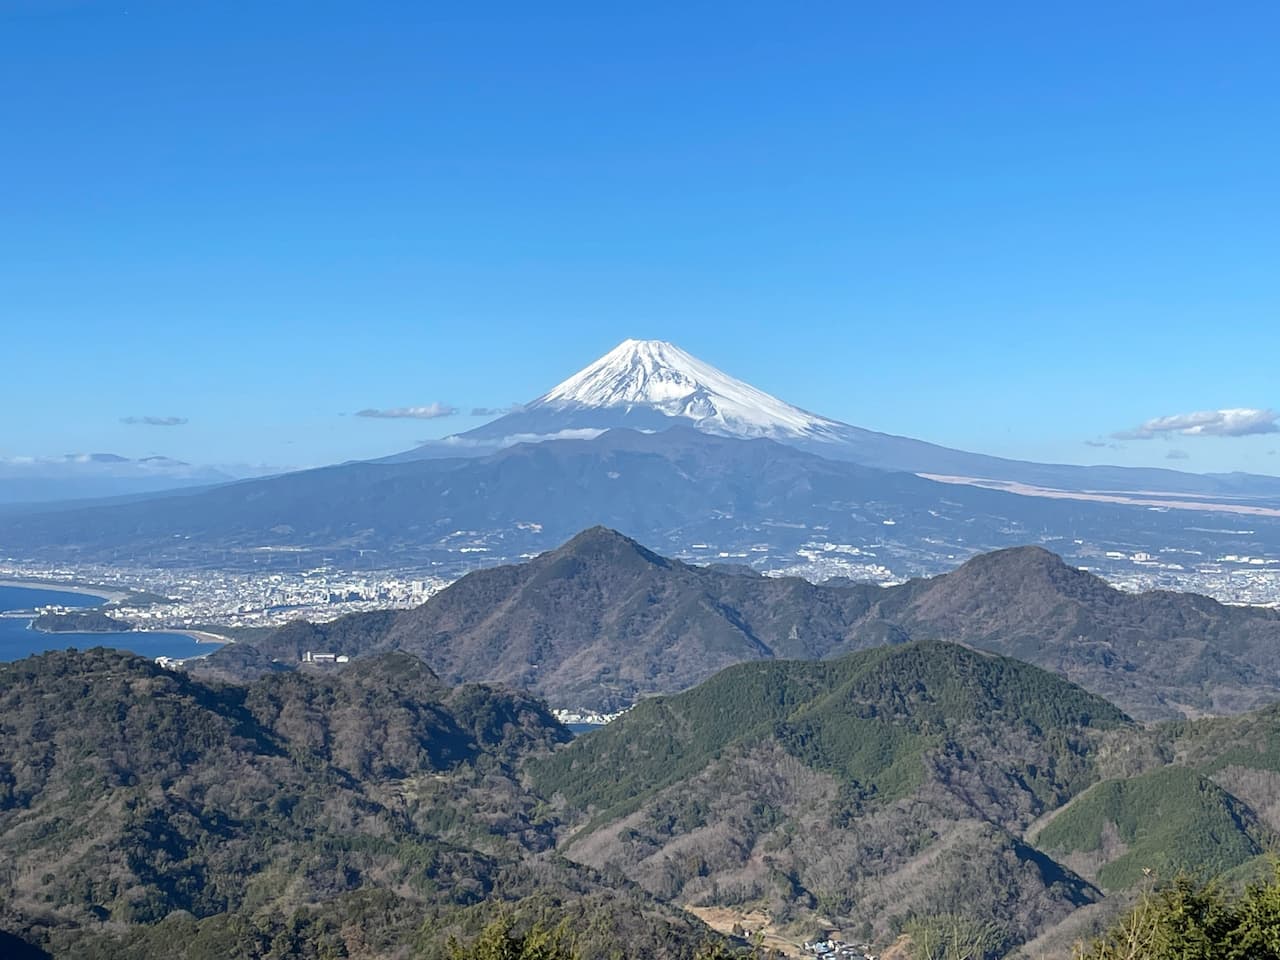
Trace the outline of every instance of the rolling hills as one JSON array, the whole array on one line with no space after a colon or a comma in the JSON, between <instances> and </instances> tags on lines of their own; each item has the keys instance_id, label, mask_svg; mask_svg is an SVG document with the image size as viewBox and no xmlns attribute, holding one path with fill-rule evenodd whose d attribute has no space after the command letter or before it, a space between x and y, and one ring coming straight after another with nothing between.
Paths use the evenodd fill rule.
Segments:
<instances>
[{"instance_id":1,"label":"rolling hills","mask_svg":"<svg viewBox=\"0 0 1280 960\"><path fill-rule=\"evenodd\" d=\"M925 642L852 654L834 661L742 664L683 694L647 700L615 722L530 765L536 789L559 800L576 829L561 843L568 856L611 873L635 877L657 895L693 905L762 905L775 918L827 917L832 924L882 942L911 918L961 910L1000 923L1009 944L1019 942L1101 896L1091 885L1022 840L1021 833L1040 813L1057 807L1096 780L1095 756L1102 742L1132 726L1117 708L1035 667L950 645Z\"/></svg>"},{"instance_id":2,"label":"rolling hills","mask_svg":"<svg viewBox=\"0 0 1280 960\"><path fill-rule=\"evenodd\" d=\"M426 956L443 955L448 934L481 922L502 904L536 914L551 905L591 913L667 957L687 955L706 930L621 883L605 885L588 872L550 857L554 828L515 779L520 760L570 738L541 704L520 693L488 687L443 685L421 662L401 653L370 659L337 676L271 676L247 688L205 685L130 655L101 650L51 653L0 667L0 929L55 956L83 958Z\"/></svg>"},{"instance_id":3,"label":"rolling hills","mask_svg":"<svg viewBox=\"0 0 1280 960\"><path fill-rule=\"evenodd\" d=\"M880 946L923 923L981 924L990 935L988 956L1051 956L1122 909L1142 870L1226 872L1228 883L1257 875L1280 830L1280 710L1274 706L1240 716L1139 726L1115 705L1039 667L955 644L915 640L818 660L758 660L730 666L686 692L647 698L615 722L573 740L536 699L501 687L449 684L404 650L381 652L333 669L275 672L247 685L209 684L112 650L50 653L0 667L0 940L37 956L201 960L218 956L431 959L502 914L519 923L568 921L587 960L615 955L621 942L637 956L685 958L711 934L682 907L769 917L772 928L798 940L818 928Z\"/></svg>"},{"instance_id":4,"label":"rolling hills","mask_svg":"<svg viewBox=\"0 0 1280 960\"><path fill-rule=\"evenodd\" d=\"M259 659L241 674L295 665L307 649L353 655L400 648L421 657L450 682L490 680L523 686L563 707L616 710L648 694L680 691L737 662L786 658L816 659L911 638L959 642L1036 663L1112 700L1140 720L1242 712L1280 697L1280 611L1223 605L1205 597L1164 592L1125 594L1040 548L1014 548L976 557L949 574L886 588L838 579L817 585L798 578L763 577L741 567L694 566L660 556L612 530L593 528L526 563L475 571L413 610L354 615L321 625L294 623L253 644ZM236 672L236 662L256 655L238 644L212 656L196 669Z\"/></svg>"},{"instance_id":5,"label":"rolling hills","mask_svg":"<svg viewBox=\"0 0 1280 960\"><path fill-rule=\"evenodd\" d=\"M1165 882L1184 870L1199 878L1224 877L1228 886L1266 875L1266 855L1280 850L1279 714L1274 706L1239 717L1141 727L1104 700L1029 664L936 641L916 641L819 662L766 662L735 665L686 693L647 699L616 721L526 765L537 791L552 798L567 823L559 847L571 858L617 876L635 877L655 895L687 906L764 914L795 929L836 928L844 937L881 944L930 917L985 926L999 944L988 956L1067 956L1072 942L1105 924L1149 875Z\"/></svg>"}]
</instances>

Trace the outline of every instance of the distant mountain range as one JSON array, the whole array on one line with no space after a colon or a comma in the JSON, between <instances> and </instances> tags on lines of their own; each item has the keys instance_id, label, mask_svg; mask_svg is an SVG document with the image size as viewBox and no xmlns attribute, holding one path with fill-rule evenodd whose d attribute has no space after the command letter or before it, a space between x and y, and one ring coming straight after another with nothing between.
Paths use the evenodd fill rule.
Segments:
<instances>
[{"instance_id":1,"label":"distant mountain range","mask_svg":"<svg viewBox=\"0 0 1280 960\"><path fill-rule=\"evenodd\" d=\"M884 580L940 572L979 552L1026 542L1045 544L1079 562L1091 564L1111 553L1176 551L1174 557L1274 556L1280 552L1280 478L1201 475L1122 468L1049 466L999 460L866 431L800 410L728 376L664 342L630 341L533 402L480 428L386 459L94 504L60 503L46 509L0 510L0 553L20 559L127 562L155 566L402 568L448 575L545 551L585 527L604 523L666 553L702 560L746 559L759 569L785 569L824 556L854 575Z\"/></svg>"},{"instance_id":2,"label":"distant mountain range","mask_svg":"<svg viewBox=\"0 0 1280 960\"><path fill-rule=\"evenodd\" d=\"M837 579L817 586L802 579L764 577L744 567L696 567L660 556L612 530L597 527L526 563L475 571L413 610L352 615L324 624L293 623L251 644L234 644L195 664L198 671L245 677L298 664L306 650L361 656L394 649L418 655L448 681L496 681L524 687L563 707L617 710L643 696L685 689L734 663L759 660L827 658L858 649L922 639L957 641L1022 659L1056 672L1143 719L1238 713L1280 698L1280 610L1226 606L1192 593L1125 594L1040 548L1014 548L976 557L949 574L887 588Z\"/></svg>"},{"instance_id":3,"label":"distant mountain range","mask_svg":"<svg viewBox=\"0 0 1280 960\"><path fill-rule=\"evenodd\" d=\"M172 489L224 483L234 479L229 473L209 467L200 467L162 456L133 459L110 453L87 453L56 457L0 458L0 504L21 503L48 503L65 500L99 498L151 493Z\"/></svg>"}]
</instances>

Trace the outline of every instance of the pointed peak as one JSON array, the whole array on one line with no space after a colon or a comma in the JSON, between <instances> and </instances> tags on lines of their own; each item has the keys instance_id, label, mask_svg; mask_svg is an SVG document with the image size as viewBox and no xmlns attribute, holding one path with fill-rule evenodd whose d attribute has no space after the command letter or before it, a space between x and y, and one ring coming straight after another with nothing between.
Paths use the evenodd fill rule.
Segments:
<instances>
[{"instance_id":1,"label":"pointed peak","mask_svg":"<svg viewBox=\"0 0 1280 960\"><path fill-rule=\"evenodd\" d=\"M557 549L567 551L588 548L609 547L607 548L623 547L643 549L639 543L612 528L602 525L595 525L576 534Z\"/></svg>"},{"instance_id":2,"label":"pointed peak","mask_svg":"<svg viewBox=\"0 0 1280 960\"><path fill-rule=\"evenodd\" d=\"M613 559L623 556L638 556L649 562L665 566L669 565L669 561L652 552L636 541L613 529L602 525L597 525L582 531L560 546L543 556L573 556L582 558L597 557L607 557Z\"/></svg>"}]
</instances>

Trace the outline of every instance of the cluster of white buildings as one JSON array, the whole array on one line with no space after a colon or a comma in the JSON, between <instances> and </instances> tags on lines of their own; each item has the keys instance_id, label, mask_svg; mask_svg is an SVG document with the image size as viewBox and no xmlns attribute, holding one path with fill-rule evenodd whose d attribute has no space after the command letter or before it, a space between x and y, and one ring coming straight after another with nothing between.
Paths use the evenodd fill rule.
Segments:
<instances>
[{"instance_id":1,"label":"cluster of white buildings","mask_svg":"<svg viewBox=\"0 0 1280 960\"><path fill-rule=\"evenodd\" d=\"M566 725L577 724L604 725L616 719L626 712L625 710L614 713L604 713L584 710L552 709L552 713L559 722Z\"/></svg>"},{"instance_id":2,"label":"cluster of white buildings","mask_svg":"<svg viewBox=\"0 0 1280 960\"><path fill-rule=\"evenodd\" d=\"M93 584L103 587L103 593L148 595L135 604L126 598L112 614L146 629L187 628L214 624L229 627L276 626L297 618L321 622L362 610L414 607L448 585L449 580L417 573L401 574L390 572L355 573L325 567L289 572L260 573L218 570L161 570L99 565L72 568L0 562L0 577L54 584Z\"/></svg>"},{"instance_id":3,"label":"cluster of white buildings","mask_svg":"<svg viewBox=\"0 0 1280 960\"><path fill-rule=\"evenodd\" d=\"M854 945L838 939L824 939L815 941L806 941L801 945L804 951L820 958L828 958L828 960L872 960L877 960L876 955L870 953L867 945Z\"/></svg>"},{"instance_id":4,"label":"cluster of white buildings","mask_svg":"<svg viewBox=\"0 0 1280 960\"><path fill-rule=\"evenodd\" d=\"M1163 590L1200 593L1225 603L1280 607L1280 560L1243 554L1225 554L1221 556L1206 556L1200 551L1170 548L1154 552L1144 551L1134 552L1108 551L1103 562L1086 566L1118 588L1132 592Z\"/></svg>"}]
</instances>

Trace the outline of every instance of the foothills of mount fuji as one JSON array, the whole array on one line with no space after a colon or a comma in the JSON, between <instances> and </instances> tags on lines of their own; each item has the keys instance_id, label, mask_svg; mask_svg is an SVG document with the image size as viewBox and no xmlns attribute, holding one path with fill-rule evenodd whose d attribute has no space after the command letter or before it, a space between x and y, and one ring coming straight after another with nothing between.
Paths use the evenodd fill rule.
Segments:
<instances>
[{"instance_id":1,"label":"foothills of mount fuji","mask_svg":"<svg viewBox=\"0 0 1280 960\"><path fill-rule=\"evenodd\" d=\"M360 656L396 648L419 656L448 681L497 681L524 687L563 707L617 710L646 695L683 690L732 664L746 661L829 658L854 650L924 638L955 641L1023 659L1053 671L1144 719L1242 712L1280 698L1280 610L1227 606L1191 593L1124 594L1039 547L1010 549L974 558L950 574L887 588L837 579L817 586L802 579L764 577L744 567L696 567L660 556L613 531L596 527L527 563L481 570L467 575L414 610L351 615L326 624L293 623L260 640L232 645L194 666L208 675L244 676L298 664L307 650Z\"/></svg>"},{"instance_id":2,"label":"foothills of mount fuji","mask_svg":"<svg viewBox=\"0 0 1280 960\"><path fill-rule=\"evenodd\" d=\"M1184 513L1124 505L1035 498L975 487L949 485L818 457L768 439L738 440L680 427L651 434L615 428L593 439L520 444L480 458L352 464L102 506L65 505L49 512L0 517L0 554L63 561L268 570L273 567L430 568L447 576L544 552L591 525L606 524L666 553L706 562L724 555L764 570L835 559L838 571L882 579L943 572L974 553L1031 542L1046 543L1086 564L1095 565L1106 550L1128 554L1162 547L1183 556L1263 555L1280 542L1280 518L1250 517L1246 530L1230 517L1189 524Z\"/></svg>"},{"instance_id":3,"label":"foothills of mount fuji","mask_svg":"<svg viewBox=\"0 0 1280 960\"><path fill-rule=\"evenodd\" d=\"M479 454L515 443L590 435L595 432L620 427L663 430L677 424L691 425L702 432L737 438L769 438L825 457L846 460L885 470L1012 481L1067 490L1157 491L1211 495L1280 496L1280 478L1241 474L1201 475L1161 469L1037 464L954 450L927 442L870 431L805 411L733 377L665 341L630 339L537 399L482 427L422 446L392 459Z\"/></svg>"}]
</instances>

